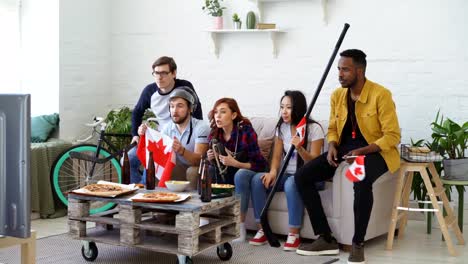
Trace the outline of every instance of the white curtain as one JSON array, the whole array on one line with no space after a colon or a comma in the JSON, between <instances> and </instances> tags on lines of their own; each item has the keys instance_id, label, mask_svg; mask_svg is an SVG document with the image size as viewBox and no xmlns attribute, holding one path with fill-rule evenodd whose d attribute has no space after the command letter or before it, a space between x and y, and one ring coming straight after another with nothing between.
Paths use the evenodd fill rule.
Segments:
<instances>
[{"instance_id":1,"label":"white curtain","mask_svg":"<svg viewBox=\"0 0 468 264\"><path fill-rule=\"evenodd\" d=\"M0 47L0 93L21 93L20 62L21 61L20 54L21 37L20 30L20 0L0 0L0 32L1 36Z\"/></svg>"}]
</instances>

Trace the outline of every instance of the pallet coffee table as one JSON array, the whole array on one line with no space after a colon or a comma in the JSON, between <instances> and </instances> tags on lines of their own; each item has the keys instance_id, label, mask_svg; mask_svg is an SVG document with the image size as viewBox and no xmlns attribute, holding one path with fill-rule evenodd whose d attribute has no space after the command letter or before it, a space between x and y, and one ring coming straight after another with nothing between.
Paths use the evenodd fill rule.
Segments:
<instances>
[{"instance_id":1,"label":"pallet coffee table","mask_svg":"<svg viewBox=\"0 0 468 264\"><path fill-rule=\"evenodd\" d=\"M207 203L202 203L198 194L194 192L189 200L179 203L148 203L132 202L129 198L136 194L113 198L95 197L71 193L67 196L69 201L68 212L69 236L83 241L82 254L85 259L89 261L96 260L98 253L96 242L119 246L135 247L163 253L178 254L177 263L193 263L192 257L210 248L217 247L218 257L223 260L229 260L232 255L232 246L228 243L239 236L240 218L240 198L235 196L217 199ZM90 215L90 201L111 201L117 205L115 209L102 213ZM86 222L96 222L96 228L86 229ZM200 218L207 219L206 224L200 226ZM149 192L146 190L138 190L137 192ZM160 191L167 191L165 188Z\"/></svg>"}]
</instances>

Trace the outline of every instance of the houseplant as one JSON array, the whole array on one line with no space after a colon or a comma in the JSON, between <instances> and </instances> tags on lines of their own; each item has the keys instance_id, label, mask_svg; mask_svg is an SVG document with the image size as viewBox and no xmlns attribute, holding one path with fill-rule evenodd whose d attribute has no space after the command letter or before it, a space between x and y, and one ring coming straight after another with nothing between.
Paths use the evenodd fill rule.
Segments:
<instances>
[{"instance_id":1,"label":"houseplant","mask_svg":"<svg viewBox=\"0 0 468 264\"><path fill-rule=\"evenodd\" d=\"M431 123L433 143L433 150L437 151L444 157L443 164L444 177L447 179L458 180L468 180L468 158L466 158L465 153L467 148L468 134L468 122L466 122L462 125L458 124L449 118L439 117L440 111L436 115L435 121Z\"/></svg>"},{"instance_id":2,"label":"houseplant","mask_svg":"<svg viewBox=\"0 0 468 264\"><path fill-rule=\"evenodd\" d=\"M241 23L242 23L237 13L234 13L232 17L233 21L234 29L241 29Z\"/></svg>"},{"instance_id":3,"label":"houseplant","mask_svg":"<svg viewBox=\"0 0 468 264\"><path fill-rule=\"evenodd\" d=\"M208 14L214 17L215 25L215 29L222 29L223 27L223 20L222 15L223 17L223 10L227 8L226 7L222 7L220 3L220 1L224 1L222 0L205 0L205 4L202 8L202 10L206 12Z\"/></svg>"},{"instance_id":4,"label":"houseplant","mask_svg":"<svg viewBox=\"0 0 468 264\"><path fill-rule=\"evenodd\" d=\"M122 149L130 144L132 138L131 135L131 129L132 125L131 121L132 111L129 107L123 107L122 108L114 109L110 110L107 115L105 121L107 125L106 128L106 133L117 134L121 134L128 135L128 137L110 137L111 143L118 149ZM150 117L155 117L151 110L147 109L144 114L143 121ZM106 148L110 148L108 146Z\"/></svg>"}]
</instances>

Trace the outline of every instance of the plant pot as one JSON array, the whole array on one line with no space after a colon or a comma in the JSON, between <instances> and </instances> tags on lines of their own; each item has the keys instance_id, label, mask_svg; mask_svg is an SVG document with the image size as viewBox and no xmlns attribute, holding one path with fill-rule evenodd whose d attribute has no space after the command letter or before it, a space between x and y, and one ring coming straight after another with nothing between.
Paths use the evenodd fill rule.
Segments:
<instances>
[{"instance_id":1,"label":"plant pot","mask_svg":"<svg viewBox=\"0 0 468 264\"><path fill-rule=\"evenodd\" d=\"M219 30L219 29L223 29L223 17L221 16L217 17L214 17L214 29Z\"/></svg>"},{"instance_id":2,"label":"plant pot","mask_svg":"<svg viewBox=\"0 0 468 264\"><path fill-rule=\"evenodd\" d=\"M468 158L465 158L461 159L449 159L443 160L444 178L444 179L455 180L468 180Z\"/></svg>"},{"instance_id":3,"label":"plant pot","mask_svg":"<svg viewBox=\"0 0 468 264\"><path fill-rule=\"evenodd\" d=\"M241 21L233 21L233 25L234 29L241 29Z\"/></svg>"}]
</instances>

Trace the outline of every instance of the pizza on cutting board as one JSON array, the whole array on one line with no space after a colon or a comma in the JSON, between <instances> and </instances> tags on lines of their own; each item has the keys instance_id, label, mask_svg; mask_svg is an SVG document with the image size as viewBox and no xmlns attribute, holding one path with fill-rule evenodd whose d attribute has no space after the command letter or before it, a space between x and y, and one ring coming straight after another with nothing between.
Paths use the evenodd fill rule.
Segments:
<instances>
[{"instance_id":1,"label":"pizza on cutting board","mask_svg":"<svg viewBox=\"0 0 468 264\"><path fill-rule=\"evenodd\" d=\"M117 195L126 191L128 191L127 190L119 186L111 184L93 184L83 187L82 189L86 191L87 193L98 196L108 196Z\"/></svg>"}]
</instances>

